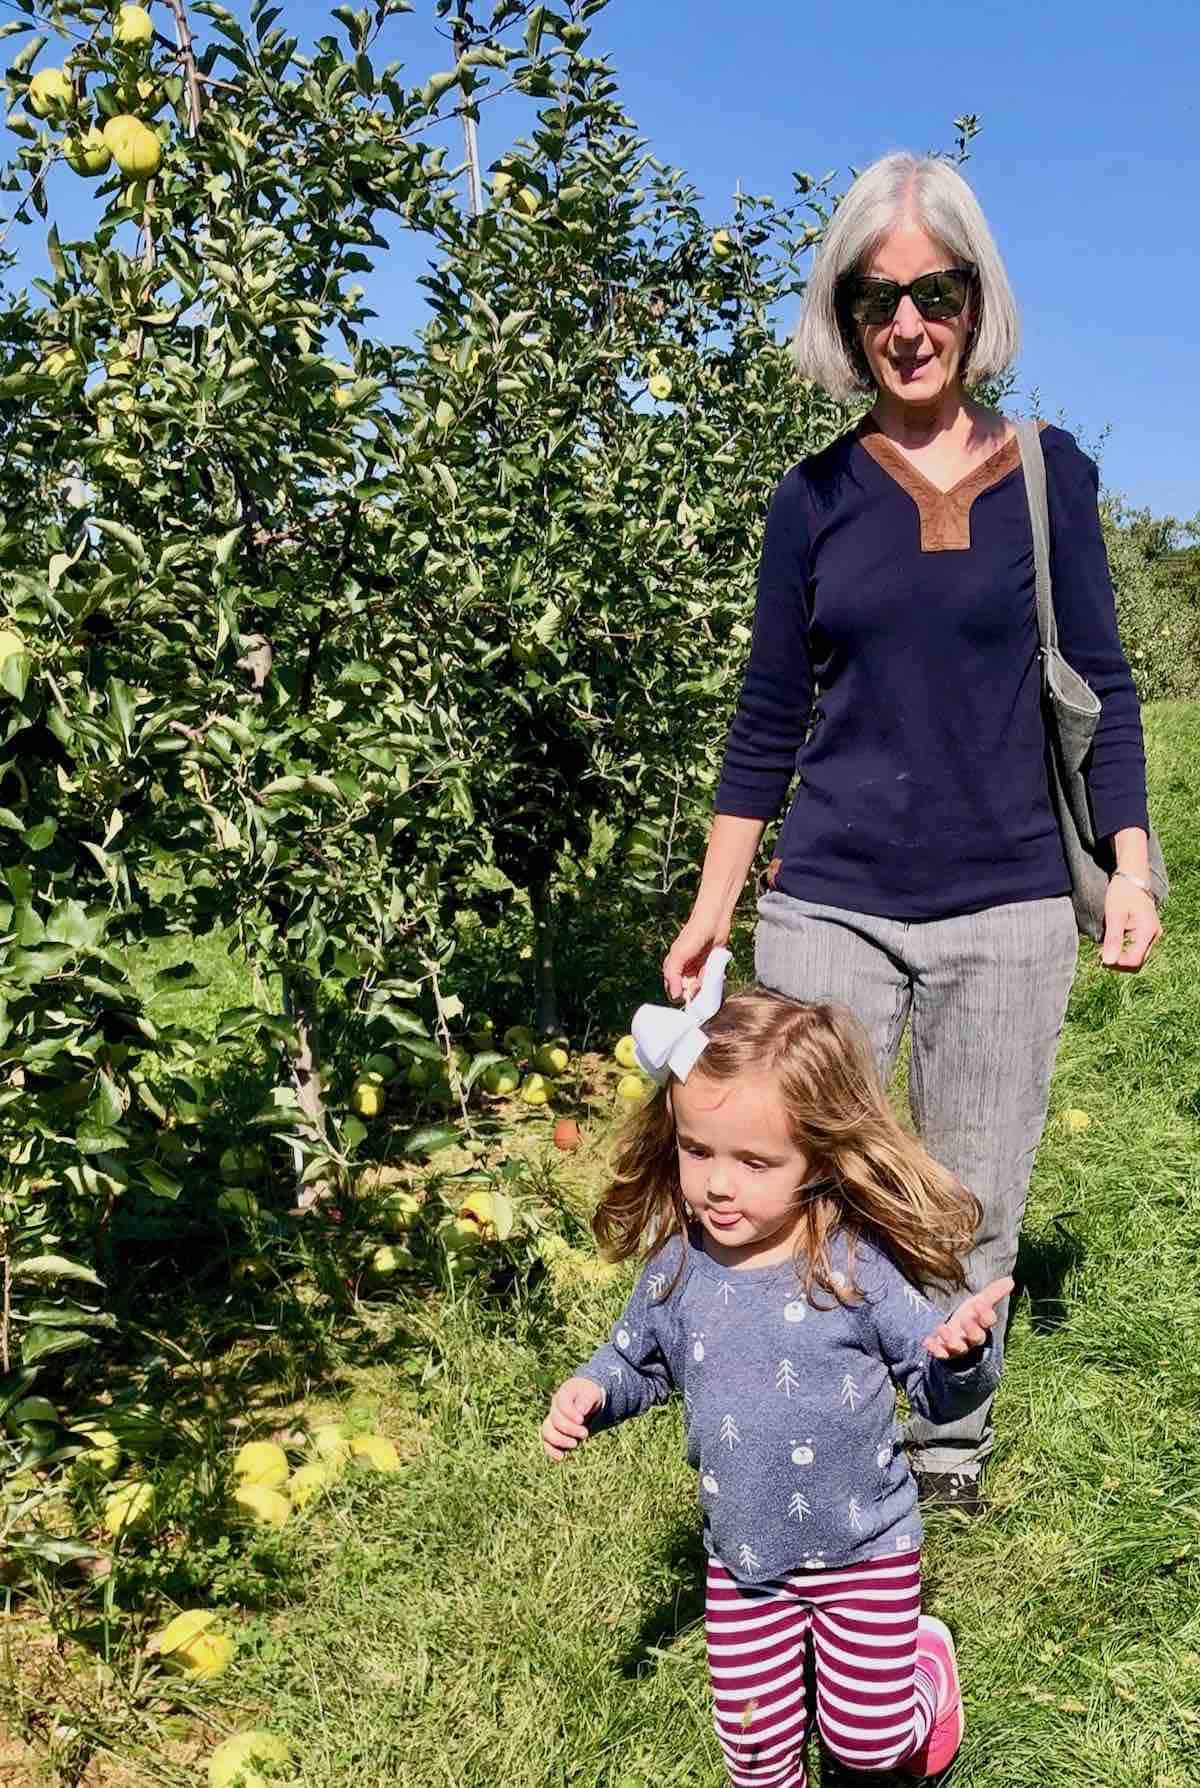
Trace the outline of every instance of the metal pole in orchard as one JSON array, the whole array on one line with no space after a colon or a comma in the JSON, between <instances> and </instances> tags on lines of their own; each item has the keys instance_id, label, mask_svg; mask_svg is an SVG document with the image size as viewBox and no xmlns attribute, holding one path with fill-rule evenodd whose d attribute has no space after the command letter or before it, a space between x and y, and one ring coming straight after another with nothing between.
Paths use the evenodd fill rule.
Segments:
<instances>
[{"instance_id":1,"label":"metal pole in orchard","mask_svg":"<svg viewBox=\"0 0 1200 1788\"><path fill-rule=\"evenodd\" d=\"M483 195L480 170L476 122L470 114L470 96L464 95L461 109L468 177L468 196L472 218L478 218L483 212ZM457 60L460 60L470 46L468 28L471 21L469 13L465 8L460 16L462 22L454 24L453 43Z\"/></svg>"}]
</instances>

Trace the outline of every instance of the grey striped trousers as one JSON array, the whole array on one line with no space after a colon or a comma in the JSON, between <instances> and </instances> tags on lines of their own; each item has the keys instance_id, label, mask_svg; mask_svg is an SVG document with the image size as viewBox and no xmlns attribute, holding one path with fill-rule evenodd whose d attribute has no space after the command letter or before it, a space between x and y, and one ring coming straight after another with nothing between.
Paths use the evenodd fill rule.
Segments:
<instances>
[{"instance_id":1,"label":"grey striped trousers","mask_svg":"<svg viewBox=\"0 0 1200 1788\"><path fill-rule=\"evenodd\" d=\"M758 902L755 969L761 984L799 1000L833 1000L848 1006L868 1030L884 1081L892 1072L906 1021L911 1023L910 1099L914 1121L928 1151L977 1195L983 1210L981 1228L965 1267L975 1290L1013 1268L1033 1163L1045 1120L1051 1075L1077 959L1078 935L1068 896L1013 903L943 920L906 922L815 904L770 890ZM913 1468L927 1472L978 1472L992 1448L991 1402L960 1422L940 1428L914 1418L906 1436Z\"/></svg>"}]
</instances>

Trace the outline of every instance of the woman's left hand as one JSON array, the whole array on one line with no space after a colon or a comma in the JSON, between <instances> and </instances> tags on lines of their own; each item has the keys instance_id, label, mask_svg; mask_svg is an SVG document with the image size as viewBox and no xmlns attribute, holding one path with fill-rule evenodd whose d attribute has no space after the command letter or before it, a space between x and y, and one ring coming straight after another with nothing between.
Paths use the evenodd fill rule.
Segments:
<instances>
[{"instance_id":1,"label":"woman's left hand","mask_svg":"<svg viewBox=\"0 0 1200 1788\"><path fill-rule=\"evenodd\" d=\"M1152 948L1163 932L1154 900L1133 882L1122 876L1114 876L1110 881L1105 903L1105 930L1100 958L1104 966L1120 972L1137 972L1142 968Z\"/></svg>"},{"instance_id":2,"label":"woman's left hand","mask_svg":"<svg viewBox=\"0 0 1200 1788\"><path fill-rule=\"evenodd\" d=\"M992 1282L968 1299L924 1341L925 1348L937 1359L944 1360L962 1355L983 1344L997 1321L997 1307L1014 1289L1014 1280L1010 1275Z\"/></svg>"}]
</instances>

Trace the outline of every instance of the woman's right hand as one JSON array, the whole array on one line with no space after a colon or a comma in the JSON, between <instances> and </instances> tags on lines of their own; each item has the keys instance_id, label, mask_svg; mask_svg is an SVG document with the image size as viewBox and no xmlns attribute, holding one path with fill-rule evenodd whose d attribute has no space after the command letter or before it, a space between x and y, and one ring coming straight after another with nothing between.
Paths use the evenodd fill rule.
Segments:
<instances>
[{"instance_id":1,"label":"woman's right hand","mask_svg":"<svg viewBox=\"0 0 1200 1788\"><path fill-rule=\"evenodd\" d=\"M678 935L663 962L663 979L667 994L672 1000L691 996L702 977L709 955L713 949L728 944L729 927L694 911Z\"/></svg>"}]
</instances>

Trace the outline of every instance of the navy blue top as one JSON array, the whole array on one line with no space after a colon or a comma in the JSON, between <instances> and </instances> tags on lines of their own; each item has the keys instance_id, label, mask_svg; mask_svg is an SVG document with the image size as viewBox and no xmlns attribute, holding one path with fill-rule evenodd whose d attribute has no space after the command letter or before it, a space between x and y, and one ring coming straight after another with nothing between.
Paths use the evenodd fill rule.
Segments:
<instances>
[{"instance_id":1,"label":"navy blue top","mask_svg":"<svg viewBox=\"0 0 1200 1788\"><path fill-rule=\"evenodd\" d=\"M766 524L752 646L715 803L717 812L769 821L779 812L795 772L801 777L776 848L775 887L798 898L903 920L935 919L1069 892L1070 883L1048 787L1031 526L1016 442L1011 441L948 493L939 493L868 423L791 469L776 491ZM1143 742L1137 697L1120 641L1097 504L1098 470L1065 430L1043 429L1051 531L1051 569L1061 651L1104 704L1088 777L1097 837L1148 825Z\"/></svg>"}]
</instances>

